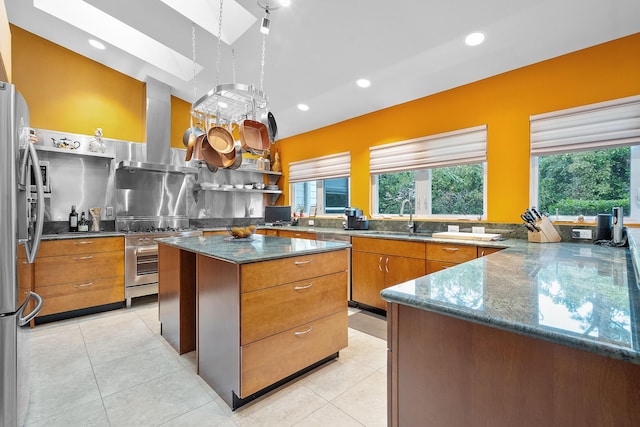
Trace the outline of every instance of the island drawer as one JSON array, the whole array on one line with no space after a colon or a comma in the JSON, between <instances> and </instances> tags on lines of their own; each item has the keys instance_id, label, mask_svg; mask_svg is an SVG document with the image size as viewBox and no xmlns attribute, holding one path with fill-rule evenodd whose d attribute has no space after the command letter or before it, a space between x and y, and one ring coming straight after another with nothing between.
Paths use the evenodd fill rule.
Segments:
<instances>
[{"instance_id":1,"label":"island drawer","mask_svg":"<svg viewBox=\"0 0 640 427\"><path fill-rule=\"evenodd\" d=\"M433 260L454 263L460 263L468 261L477 257L477 251L476 246L461 245L445 243L430 243L426 244L427 260Z\"/></svg>"},{"instance_id":2,"label":"island drawer","mask_svg":"<svg viewBox=\"0 0 640 427\"><path fill-rule=\"evenodd\" d=\"M348 254L347 250L336 251L299 256L241 265L241 292L248 292L292 282L348 270Z\"/></svg>"},{"instance_id":3,"label":"island drawer","mask_svg":"<svg viewBox=\"0 0 640 427\"><path fill-rule=\"evenodd\" d=\"M374 238L352 237L352 250L357 251L382 254L416 258L421 259L425 259L425 242L415 242L386 239Z\"/></svg>"},{"instance_id":4,"label":"island drawer","mask_svg":"<svg viewBox=\"0 0 640 427\"><path fill-rule=\"evenodd\" d=\"M93 279L111 277L124 277L124 254L121 250L120 252L104 252L63 256L38 257L36 261L35 274L35 287L52 285L77 281L86 281L87 278Z\"/></svg>"},{"instance_id":5,"label":"island drawer","mask_svg":"<svg viewBox=\"0 0 640 427\"><path fill-rule=\"evenodd\" d=\"M347 309L347 272L341 272L246 293L241 294L241 346L311 321L315 319Z\"/></svg>"},{"instance_id":6,"label":"island drawer","mask_svg":"<svg viewBox=\"0 0 640 427\"><path fill-rule=\"evenodd\" d=\"M347 346L348 338L348 321L347 310L317 320L241 347L241 370L240 397L244 398L314 363L339 351Z\"/></svg>"},{"instance_id":7,"label":"island drawer","mask_svg":"<svg viewBox=\"0 0 640 427\"><path fill-rule=\"evenodd\" d=\"M38 258L44 257L59 256L100 252L106 252L115 251L124 252L124 237L110 237L108 238L78 238L62 240L52 240L42 242L38 252Z\"/></svg>"},{"instance_id":8,"label":"island drawer","mask_svg":"<svg viewBox=\"0 0 640 427\"><path fill-rule=\"evenodd\" d=\"M73 282L50 286L40 287L36 287L36 292L43 298L45 302L39 316L69 311L89 307L111 303L124 301L124 276L105 279L97 279L89 281Z\"/></svg>"}]
</instances>

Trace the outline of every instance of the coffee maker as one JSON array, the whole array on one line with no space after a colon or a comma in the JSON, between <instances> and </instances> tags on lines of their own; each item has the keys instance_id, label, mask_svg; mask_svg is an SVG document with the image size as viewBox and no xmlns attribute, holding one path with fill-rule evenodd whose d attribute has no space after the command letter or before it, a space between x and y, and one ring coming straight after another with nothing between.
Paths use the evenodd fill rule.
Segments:
<instances>
[{"instance_id":1,"label":"coffee maker","mask_svg":"<svg viewBox=\"0 0 640 427\"><path fill-rule=\"evenodd\" d=\"M624 238L623 233L623 216L624 216L622 207L612 207L612 220L613 228L612 226L613 241L615 244L619 244L623 243Z\"/></svg>"},{"instance_id":2,"label":"coffee maker","mask_svg":"<svg viewBox=\"0 0 640 427\"><path fill-rule=\"evenodd\" d=\"M362 210L356 208L348 207L345 210L346 221L343 224L345 229L350 230L368 230L368 221L365 217L364 219Z\"/></svg>"}]
</instances>

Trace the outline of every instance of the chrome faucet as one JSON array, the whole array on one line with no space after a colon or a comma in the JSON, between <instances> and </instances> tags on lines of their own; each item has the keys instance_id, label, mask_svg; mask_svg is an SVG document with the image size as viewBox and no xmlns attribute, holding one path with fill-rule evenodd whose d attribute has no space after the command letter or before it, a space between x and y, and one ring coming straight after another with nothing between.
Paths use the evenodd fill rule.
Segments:
<instances>
[{"instance_id":1,"label":"chrome faucet","mask_svg":"<svg viewBox=\"0 0 640 427\"><path fill-rule=\"evenodd\" d=\"M409 221L406 226L408 232L410 233L414 233L416 232L415 228L415 224L412 219L412 213L413 207L411 202L409 199L405 199L404 201L403 199L401 206L399 216L403 216L404 209L406 204L408 203L409 205Z\"/></svg>"}]
</instances>

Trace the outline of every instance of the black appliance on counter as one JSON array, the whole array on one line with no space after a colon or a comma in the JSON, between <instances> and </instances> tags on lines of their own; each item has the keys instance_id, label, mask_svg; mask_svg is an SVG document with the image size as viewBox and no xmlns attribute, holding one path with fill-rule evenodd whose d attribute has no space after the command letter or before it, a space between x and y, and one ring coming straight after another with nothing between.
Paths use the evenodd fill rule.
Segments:
<instances>
[{"instance_id":1,"label":"black appliance on counter","mask_svg":"<svg viewBox=\"0 0 640 427\"><path fill-rule=\"evenodd\" d=\"M369 226L367 219L363 217L363 212L359 209L350 207L346 207L345 210L346 221L343 224L345 229L350 230L368 230Z\"/></svg>"}]
</instances>

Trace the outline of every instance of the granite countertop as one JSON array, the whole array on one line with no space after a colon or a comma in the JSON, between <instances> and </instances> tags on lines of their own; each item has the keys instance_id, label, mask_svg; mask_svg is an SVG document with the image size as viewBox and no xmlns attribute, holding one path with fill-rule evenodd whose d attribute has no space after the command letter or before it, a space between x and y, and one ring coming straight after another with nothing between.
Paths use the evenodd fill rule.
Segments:
<instances>
[{"instance_id":1,"label":"granite countertop","mask_svg":"<svg viewBox=\"0 0 640 427\"><path fill-rule=\"evenodd\" d=\"M382 290L381 295L385 300L414 307L596 353L613 358L640 364L640 347L637 340L639 327L640 297L630 249L568 243L532 244L520 245Z\"/></svg>"},{"instance_id":2,"label":"granite countertop","mask_svg":"<svg viewBox=\"0 0 640 427\"><path fill-rule=\"evenodd\" d=\"M325 252L349 248L351 244L344 242L333 242L291 238L285 238L255 234L249 239L234 239L229 236L220 235L185 237L173 237L156 239L156 241L185 250L212 257L237 264L241 264Z\"/></svg>"},{"instance_id":3,"label":"granite countertop","mask_svg":"<svg viewBox=\"0 0 640 427\"><path fill-rule=\"evenodd\" d=\"M108 231L92 232L69 232L53 234L45 234L41 237L43 241L56 240L79 239L86 238L92 238L113 237L124 236L124 232Z\"/></svg>"}]
</instances>

